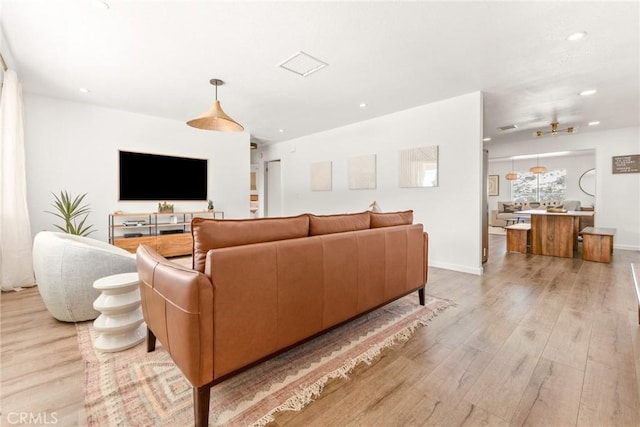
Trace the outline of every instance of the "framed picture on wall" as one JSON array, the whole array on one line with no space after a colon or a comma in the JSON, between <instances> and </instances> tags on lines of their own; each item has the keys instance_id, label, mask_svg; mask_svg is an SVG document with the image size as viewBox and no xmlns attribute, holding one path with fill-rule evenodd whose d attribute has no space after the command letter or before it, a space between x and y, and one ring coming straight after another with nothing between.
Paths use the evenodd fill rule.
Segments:
<instances>
[{"instance_id":1,"label":"framed picture on wall","mask_svg":"<svg viewBox=\"0 0 640 427\"><path fill-rule=\"evenodd\" d=\"M399 183L401 188L434 187L438 187L438 145L428 146L403 150L399 151L400 159L400 172Z\"/></svg>"},{"instance_id":2,"label":"framed picture on wall","mask_svg":"<svg viewBox=\"0 0 640 427\"><path fill-rule=\"evenodd\" d=\"M499 175L489 175L488 178L488 186L487 184L488 192L488 196L498 196L499 194Z\"/></svg>"}]
</instances>

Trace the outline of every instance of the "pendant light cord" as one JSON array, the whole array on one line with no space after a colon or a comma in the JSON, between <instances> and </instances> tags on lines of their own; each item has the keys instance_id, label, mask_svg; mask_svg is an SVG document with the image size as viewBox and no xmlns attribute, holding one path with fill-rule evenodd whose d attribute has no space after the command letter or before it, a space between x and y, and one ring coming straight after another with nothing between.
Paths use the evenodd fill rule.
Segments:
<instances>
[{"instance_id":1,"label":"pendant light cord","mask_svg":"<svg viewBox=\"0 0 640 427\"><path fill-rule=\"evenodd\" d=\"M8 71L8 67L4 59L4 58L0 52L0 63L1 61L2 68L4 72Z\"/></svg>"}]
</instances>

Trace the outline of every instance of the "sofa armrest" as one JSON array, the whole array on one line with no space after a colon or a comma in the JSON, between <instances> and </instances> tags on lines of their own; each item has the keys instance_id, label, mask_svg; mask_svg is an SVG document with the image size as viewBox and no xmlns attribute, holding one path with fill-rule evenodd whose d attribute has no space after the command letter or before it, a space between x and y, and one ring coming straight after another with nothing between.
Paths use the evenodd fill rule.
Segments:
<instances>
[{"instance_id":1,"label":"sofa armrest","mask_svg":"<svg viewBox=\"0 0 640 427\"><path fill-rule=\"evenodd\" d=\"M203 273L170 262L148 246L140 245L136 253L137 267L140 280L140 288L143 316L147 326L167 350L173 360L194 387L199 387L213 381L213 308L214 290L211 282Z\"/></svg>"}]
</instances>

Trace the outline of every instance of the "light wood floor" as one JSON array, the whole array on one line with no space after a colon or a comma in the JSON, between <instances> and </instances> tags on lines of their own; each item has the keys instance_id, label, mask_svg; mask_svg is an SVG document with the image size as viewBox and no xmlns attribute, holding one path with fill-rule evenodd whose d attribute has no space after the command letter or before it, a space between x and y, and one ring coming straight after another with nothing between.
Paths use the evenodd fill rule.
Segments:
<instances>
[{"instance_id":1,"label":"light wood floor","mask_svg":"<svg viewBox=\"0 0 640 427\"><path fill-rule=\"evenodd\" d=\"M377 426L467 425L602 426L640 426L640 326L630 264L640 262L640 252L616 250L611 264L523 254L505 254L505 237L491 235L490 240L491 253L483 277L431 268L426 292L433 295L453 299L458 305L443 312L426 327L419 329L411 340L388 351L373 365L359 367L349 380L336 380L328 385L319 399L300 412L288 412L277 415L275 426ZM83 367L77 345L74 325L57 322L48 315L35 288L20 292L1 294L1 425L9 425L21 413L28 413L59 426L80 426L86 424L83 403Z\"/></svg>"}]
</instances>

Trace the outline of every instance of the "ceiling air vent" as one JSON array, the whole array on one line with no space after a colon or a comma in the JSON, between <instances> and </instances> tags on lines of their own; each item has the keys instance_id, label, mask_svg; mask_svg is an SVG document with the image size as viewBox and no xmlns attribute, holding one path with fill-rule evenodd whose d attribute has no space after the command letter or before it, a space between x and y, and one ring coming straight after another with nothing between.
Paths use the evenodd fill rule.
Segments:
<instances>
[{"instance_id":1,"label":"ceiling air vent","mask_svg":"<svg viewBox=\"0 0 640 427\"><path fill-rule=\"evenodd\" d=\"M295 54L278 65L282 68L290 71L301 76L305 77L327 66L328 64L313 57L301 51L300 51Z\"/></svg>"},{"instance_id":2,"label":"ceiling air vent","mask_svg":"<svg viewBox=\"0 0 640 427\"><path fill-rule=\"evenodd\" d=\"M517 125L513 124L511 124L503 126L496 128L502 131L513 130L511 129L516 129L518 128Z\"/></svg>"}]
</instances>

